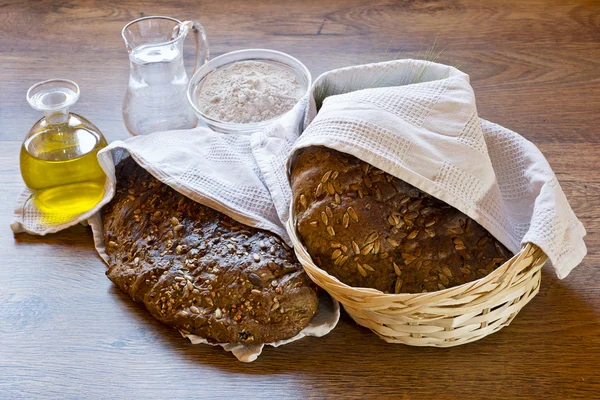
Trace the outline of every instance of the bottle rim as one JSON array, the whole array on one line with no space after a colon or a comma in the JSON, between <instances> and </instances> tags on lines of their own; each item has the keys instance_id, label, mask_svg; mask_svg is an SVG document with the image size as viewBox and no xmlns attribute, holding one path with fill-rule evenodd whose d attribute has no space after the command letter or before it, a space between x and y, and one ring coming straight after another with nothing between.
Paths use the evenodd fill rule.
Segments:
<instances>
[{"instance_id":1,"label":"bottle rim","mask_svg":"<svg viewBox=\"0 0 600 400\"><path fill-rule=\"evenodd\" d=\"M75 82L67 79L55 78L36 83L29 88L26 95L27 100L31 107L39 111L55 111L67 108L76 103L80 95L80 88Z\"/></svg>"}]
</instances>

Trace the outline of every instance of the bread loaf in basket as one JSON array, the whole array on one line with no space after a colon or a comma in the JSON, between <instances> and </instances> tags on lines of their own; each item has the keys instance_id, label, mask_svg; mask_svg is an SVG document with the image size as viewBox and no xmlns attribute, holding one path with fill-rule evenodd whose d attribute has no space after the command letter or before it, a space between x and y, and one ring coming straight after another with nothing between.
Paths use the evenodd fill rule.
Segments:
<instances>
[{"instance_id":1,"label":"bread loaf in basket","mask_svg":"<svg viewBox=\"0 0 600 400\"><path fill-rule=\"evenodd\" d=\"M542 252L528 245L515 257L482 227L460 211L406 183L352 156L324 147L309 147L298 151L291 169L291 180L293 199L290 211L290 229L298 257L311 278L345 306L350 315L360 324L370 328L386 341L416 345L450 346L478 339L507 325L522 306L538 292L540 278L539 269L546 259Z\"/></svg>"}]
</instances>

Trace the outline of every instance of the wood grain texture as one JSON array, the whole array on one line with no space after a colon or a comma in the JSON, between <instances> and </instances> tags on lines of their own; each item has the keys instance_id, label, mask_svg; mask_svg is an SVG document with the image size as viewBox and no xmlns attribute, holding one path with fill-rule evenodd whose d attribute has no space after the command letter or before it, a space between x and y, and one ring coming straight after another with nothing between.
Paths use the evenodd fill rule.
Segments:
<instances>
[{"instance_id":1,"label":"wood grain texture","mask_svg":"<svg viewBox=\"0 0 600 400\"><path fill-rule=\"evenodd\" d=\"M208 1L8 1L0 4L0 242L0 399L196 398L383 398L424 399L600 398L600 176L600 5L596 0L567 2L560 0L481 2L474 0L412 0L408 1L310 0L300 2ZM331 68L398 57L415 57L438 39L439 48L447 47L439 60L456 65L470 74L481 116L517 131L537 145L549 159L575 211L587 228L588 258L562 282L546 267L540 293L507 328L476 343L449 349L415 348L385 343L344 315L337 328L325 338L308 338L276 349L270 348L253 364L242 364L218 348L192 345L173 330L161 325L119 291L104 276L105 267L95 253L89 230L80 226L44 238L11 234L12 206L23 185L18 170L18 152L21 140L40 115L28 107L24 94L32 83L53 77L65 77L79 82L83 94L74 109L92 120L111 141L128 137L119 112L128 77L128 60L119 32L125 23L140 16L157 14L199 19L208 31L213 56L240 48L263 47L288 52L304 61L315 76ZM187 43L189 65L193 62L193 43Z\"/></svg>"}]
</instances>

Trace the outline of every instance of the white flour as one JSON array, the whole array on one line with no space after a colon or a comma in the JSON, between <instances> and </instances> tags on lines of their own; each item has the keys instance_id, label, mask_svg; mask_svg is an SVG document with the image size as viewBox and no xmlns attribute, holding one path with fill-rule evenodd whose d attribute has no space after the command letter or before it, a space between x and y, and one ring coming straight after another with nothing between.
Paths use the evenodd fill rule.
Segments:
<instances>
[{"instance_id":1,"label":"white flour","mask_svg":"<svg viewBox=\"0 0 600 400\"><path fill-rule=\"evenodd\" d=\"M199 108L204 114L213 119L225 122L245 123L265 121L276 117L290 110L304 94L304 89L293 73L279 66L264 62L256 61L241 61L216 71L206 77L199 94L198 101Z\"/></svg>"}]
</instances>

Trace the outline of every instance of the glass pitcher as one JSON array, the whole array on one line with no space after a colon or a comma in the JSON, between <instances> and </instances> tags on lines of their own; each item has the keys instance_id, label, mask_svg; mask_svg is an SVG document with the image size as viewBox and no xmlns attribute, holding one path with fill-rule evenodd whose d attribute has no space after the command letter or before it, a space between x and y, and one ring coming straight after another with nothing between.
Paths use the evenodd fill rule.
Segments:
<instances>
[{"instance_id":1,"label":"glass pitcher","mask_svg":"<svg viewBox=\"0 0 600 400\"><path fill-rule=\"evenodd\" d=\"M194 32L196 43L196 60L194 70L204 64L209 59L209 48L205 32L199 21L188 21L182 22L173 18L161 16L139 18L129 23L123 28L122 35L129 53L130 67L129 83L122 107L124 123L132 135L141 135L163 130L186 129L195 127L198 121L186 97L188 79L183 60L183 42L190 29Z\"/></svg>"}]
</instances>

